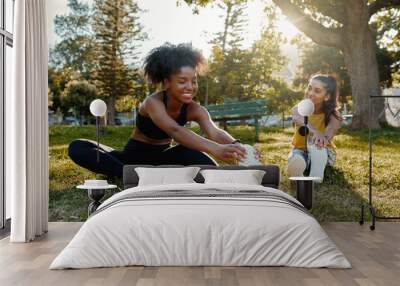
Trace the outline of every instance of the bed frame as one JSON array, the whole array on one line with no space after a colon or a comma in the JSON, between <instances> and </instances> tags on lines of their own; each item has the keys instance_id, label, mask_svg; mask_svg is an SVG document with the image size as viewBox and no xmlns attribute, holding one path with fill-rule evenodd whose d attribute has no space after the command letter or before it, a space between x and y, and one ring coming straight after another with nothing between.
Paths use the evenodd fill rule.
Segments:
<instances>
[{"instance_id":1,"label":"bed frame","mask_svg":"<svg viewBox=\"0 0 400 286\"><path fill-rule=\"evenodd\" d=\"M190 165L192 166L196 166L202 169L209 169L232 170L246 170L251 169L264 170L266 173L262 180L262 185L268 187L279 188L280 178L280 173L278 165L269 165L247 166L223 166L201 165ZM181 165L163 165L159 166L145 165L125 165L123 171L123 181L124 189L135 187L138 185L139 178L137 174L134 169L137 167L158 167L156 168L186 167ZM200 173L195 177L195 181L199 183L204 183L204 179Z\"/></svg>"}]
</instances>

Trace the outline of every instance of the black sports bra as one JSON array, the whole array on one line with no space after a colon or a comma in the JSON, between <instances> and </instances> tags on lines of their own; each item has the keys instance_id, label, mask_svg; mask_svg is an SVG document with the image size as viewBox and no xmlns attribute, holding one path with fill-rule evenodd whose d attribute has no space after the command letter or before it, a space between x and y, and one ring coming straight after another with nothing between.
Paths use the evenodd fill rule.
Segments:
<instances>
[{"instance_id":1,"label":"black sports bra","mask_svg":"<svg viewBox=\"0 0 400 286\"><path fill-rule=\"evenodd\" d=\"M154 123L150 117L144 116L138 112L136 118L136 127L145 135L150 138L159 140L171 138L171 137L156 125ZM184 126L187 122L187 104L183 104L181 108L180 113L176 121L179 125ZM167 99L168 99L165 89L163 92L163 101L166 108L167 108Z\"/></svg>"}]
</instances>

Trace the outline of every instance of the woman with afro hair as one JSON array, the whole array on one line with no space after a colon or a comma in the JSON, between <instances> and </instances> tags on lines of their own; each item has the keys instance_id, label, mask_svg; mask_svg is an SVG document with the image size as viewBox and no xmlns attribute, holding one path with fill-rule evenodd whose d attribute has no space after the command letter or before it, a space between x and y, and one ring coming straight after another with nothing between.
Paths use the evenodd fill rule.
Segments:
<instances>
[{"instance_id":1,"label":"woman with afro hair","mask_svg":"<svg viewBox=\"0 0 400 286\"><path fill-rule=\"evenodd\" d=\"M231 162L244 159L246 155L245 149L230 134L216 126L210 117L208 111L193 100L198 89L197 74L203 70L205 61L200 52L185 44L174 45L167 43L150 51L144 62L144 74L151 84L162 86L161 90L147 96L144 101L140 104L136 119L136 126L122 151L115 150L105 145L100 145L100 164L97 163L97 144L93 141L82 139L74 140L69 146L69 155L75 163L96 173L104 174L110 177L122 177L123 165L128 164L159 165L173 164L184 165L216 165L216 163L208 154L222 161ZM186 123L192 121L197 122L207 138L201 136L184 127ZM178 144L171 147L172 139Z\"/></svg>"}]
</instances>

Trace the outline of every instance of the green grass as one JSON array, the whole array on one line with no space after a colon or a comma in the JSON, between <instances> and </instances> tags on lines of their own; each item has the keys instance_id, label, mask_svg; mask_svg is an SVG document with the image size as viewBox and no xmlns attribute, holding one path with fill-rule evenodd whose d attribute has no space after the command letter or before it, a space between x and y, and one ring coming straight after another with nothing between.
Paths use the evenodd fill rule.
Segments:
<instances>
[{"instance_id":1,"label":"green grass","mask_svg":"<svg viewBox=\"0 0 400 286\"><path fill-rule=\"evenodd\" d=\"M315 186L312 214L320 221L359 221L360 202L367 202L368 196L368 131L353 131L343 128L335 138L338 153L336 166L326 170L324 183ZM85 179L94 178L94 174L74 164L69 158L67 152L68 143L75 139L82 138L95 139L95 127L52 126L49 131L50 147L49 165L50 195L49 209L50 221L84 221L87 217L87 206L89 202L86 191L76 189L75 186L81 184ZM382 130L374 130L372 134L373 140L373 176L374 182L373 189L374 193L373 202L381 216L400 216L400 130L392 128L386 128ZM264 163L280 165L281 173L281 190L294 195L294 191L287 177L285 168L288 154L291 148L290 143L293 132L293 128L263 128L260 134L260 142L256 144L261 151ZM116 148L122 148L129 137L133 127L108 127L106 133L101 138L101 143ZM244 127L230 127L229 132L244 143L254 144L254 127L242 126ZM109 197L113 192L108 192Z\"/></svg>"}]
</instances>

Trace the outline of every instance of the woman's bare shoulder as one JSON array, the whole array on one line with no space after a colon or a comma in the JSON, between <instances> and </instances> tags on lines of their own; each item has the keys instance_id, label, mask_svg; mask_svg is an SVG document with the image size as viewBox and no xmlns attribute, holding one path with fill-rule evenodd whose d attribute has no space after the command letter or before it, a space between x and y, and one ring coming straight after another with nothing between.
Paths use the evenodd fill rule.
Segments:
<instances>
[{"instance_id":1,"label":"woman's bare shoulder","mask_svg":"<svg viewBox=\"0 0 400 286\"><path fill-rule=\"evenodd\" d=\"M162 92L155 92L151 94L146 96L144 100L139 104L139 112L143 115L147 116L148 112L146 111L148 110L155 106L162 104Z\"/></svg>"},{"instance_id":2,"label":"woman's bare shoulder","mask_svg":"<svg viewBox=\"0 0 400 286\"><path fill-rule=\"evenodd\" d=\"M163 101L163 97L162 99L163 93L161 92L155 92L151 94L146 96L144 100L142 101L140 105L144 107L149 104L156 104Z\"/></svg>"}]
</instances>

